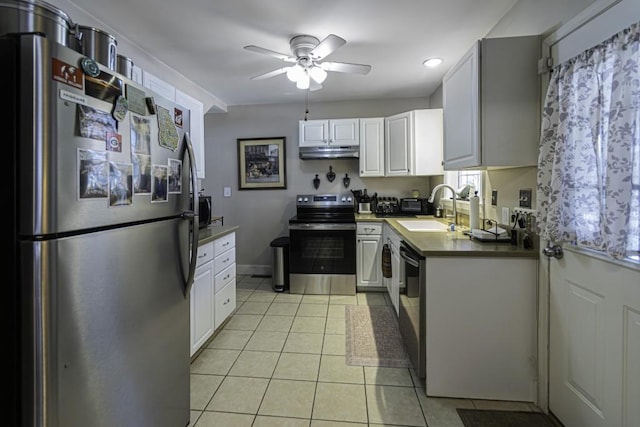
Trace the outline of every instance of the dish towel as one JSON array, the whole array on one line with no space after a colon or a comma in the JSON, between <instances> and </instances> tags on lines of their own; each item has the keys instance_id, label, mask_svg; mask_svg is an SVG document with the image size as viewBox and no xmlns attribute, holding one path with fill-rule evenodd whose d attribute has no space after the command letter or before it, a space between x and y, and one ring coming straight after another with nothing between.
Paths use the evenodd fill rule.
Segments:
<instances>
[{"instance_id":1,"label":"dish towel","mask_svg":"<svg viewBox=\"0 0 640 427\"><path fill-rule=\"evenodd\" d=\"M382 251L382 270L384 278L392 278L391 257L391 252L390 248L388 244L384 244Z\"/></svg>"}]
</instances>

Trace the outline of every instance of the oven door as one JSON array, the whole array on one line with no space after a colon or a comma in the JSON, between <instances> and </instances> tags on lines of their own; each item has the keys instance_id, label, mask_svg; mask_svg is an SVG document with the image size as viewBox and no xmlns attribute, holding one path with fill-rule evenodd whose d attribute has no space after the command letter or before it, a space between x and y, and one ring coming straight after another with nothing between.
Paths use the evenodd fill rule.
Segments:
<instances>
[{"instance_id":1,"label":"oven door","mask_svg":"<svg viewBox=\"0 0 640 427\"><path fill-rule=\"evenodd\" d=\"M290 245L289 249L290 293L355 295L356 289L356 223L290 223L289 228Z\"/></svg>"}]
</instances>

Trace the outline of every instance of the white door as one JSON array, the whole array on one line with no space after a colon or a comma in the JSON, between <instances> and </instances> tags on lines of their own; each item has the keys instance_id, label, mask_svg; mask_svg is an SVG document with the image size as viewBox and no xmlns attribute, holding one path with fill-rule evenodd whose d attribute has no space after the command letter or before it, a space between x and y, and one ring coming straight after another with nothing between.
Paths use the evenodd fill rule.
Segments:
<instances>
[{"instance_id":1,"label":"white door","mask_svg":"<svg viewBox=\"0 0 640 427\"><path fill-rule=\"evenodd\" d=\"M604 260L571 248L565 248L562 259L551 258L546 263L550 272L549 409L566 427L608 427L623 426L628 427L640 425L640 322L640 265L636 269Z\"/></svg>"},{"instance_id":2,"label":"white door","mask_svg":"<svg viewBox=\"0 0 640 427\"><path fill-rule=\"evenodd\" d=\"M556 250L547 250L550 257L542 256L541 292L548 295L548 328L542 319L542 341L548 329L549 357L548 362L548 409L567 427L628 427L640 425L640 319L640 266L630 263L614 263L594 253L558 246ZM604 0L597 2L545 40L555 65L563 62L608 38L637 21L640 0ZM541 354L541 369L546 370L544 355Z\"/></svg>"}]
</instances>

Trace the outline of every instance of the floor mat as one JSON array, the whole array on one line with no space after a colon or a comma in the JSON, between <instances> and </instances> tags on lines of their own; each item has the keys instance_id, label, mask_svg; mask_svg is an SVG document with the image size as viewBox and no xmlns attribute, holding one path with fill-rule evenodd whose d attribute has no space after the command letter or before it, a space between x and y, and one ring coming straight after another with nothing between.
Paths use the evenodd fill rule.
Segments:
<instances>
[{"instance_id":1,"label":"floor mat","mask_svg":"<svg viewBox=\"0 0 640 427\"><path fill-rule=\"evenodd\" d=\"M457 408L457 411L465 427L557 427L549 416L541 412L513 411L487 410L480 410Z\"/></svg>"},{"instance_id":2,"label":"floor mat","mask_svg":"<svg viewBox=\"0 0 640 427\"><path fill-rule=\"evenodd\" d=\"M410 367L410 363L402 341L394 309L390 306L364 306L346 305L346 353L345 357L347 365L362 366L395 367Z\"/></svg>"}]
</instances>

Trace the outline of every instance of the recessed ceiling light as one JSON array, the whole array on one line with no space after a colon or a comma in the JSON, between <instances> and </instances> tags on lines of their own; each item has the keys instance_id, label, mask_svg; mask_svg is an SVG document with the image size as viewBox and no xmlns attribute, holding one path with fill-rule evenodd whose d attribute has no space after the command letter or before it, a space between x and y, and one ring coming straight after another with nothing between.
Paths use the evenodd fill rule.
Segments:
<instances>
[{"instance_id":1,"label":"recessed ceiling light","mask_svg":"<svg viewBox=\"0 0 640 427\"><path fill-rule=\"evenodd\" d=\"M440 58L432 58L425 60L423 63L423 65L427 67L432 68L436 67L442 63L442 59Z\"/></svg>"}]
</instances>

